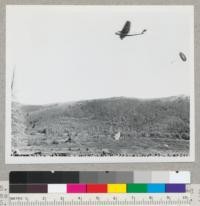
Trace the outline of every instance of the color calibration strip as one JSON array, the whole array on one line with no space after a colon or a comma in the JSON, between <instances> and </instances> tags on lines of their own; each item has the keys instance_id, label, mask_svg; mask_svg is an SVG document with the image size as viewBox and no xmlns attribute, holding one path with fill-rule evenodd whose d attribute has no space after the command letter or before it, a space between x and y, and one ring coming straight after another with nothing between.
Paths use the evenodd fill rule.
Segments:
<instances>
[{"instance_id":1,"label":"color calibration strip","mask_svg":"<svg viewBox=\"0 0 200 206\"><path fill-rule=\"evenodd\" d=\"M180 172L172 171L136 171L132 172L126 171L121 171L117 172L113 171L88 171L90 172L82 171L59 171L53 172L47 171L49 172L43 171L29 171L25 172L17 171L15 172L11 172L9 178L9 183L12 184L57 184L80 183L84 183L88 184L90 183L94 184L94 183L98 184L105 183L105 184L110 183L157 183L181 184L183 183L190 184L190 171L178 171Z\"/></svg>"},{"instance_id":2,"label":"color calibration strip","mask_svg":"<svg viewBox=\"0 0 200 206\"><path fill-rule=\"evenodd\" d=\"M185 193L186 191L186 184L137 184L131 183L129 184L23 184L10 184L9 192L12 193Z\"/></svg>"}]
</instances>

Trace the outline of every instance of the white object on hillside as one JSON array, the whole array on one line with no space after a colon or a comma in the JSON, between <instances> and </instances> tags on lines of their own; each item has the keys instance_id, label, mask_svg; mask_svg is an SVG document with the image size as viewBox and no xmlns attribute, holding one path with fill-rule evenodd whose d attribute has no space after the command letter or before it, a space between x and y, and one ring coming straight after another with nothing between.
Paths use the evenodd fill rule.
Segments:
<instances>
[{"instance_id":1,"label":"white object on hillside","mask_svg":"<svg viewBox=\"0 0 200 206\"><path fill-rule=\"evenodd\" d=\"M117 140L119 140L121 136L121 134L122 133L118 132L114 135L114 139Z\"/></svg>"}]
</instances>

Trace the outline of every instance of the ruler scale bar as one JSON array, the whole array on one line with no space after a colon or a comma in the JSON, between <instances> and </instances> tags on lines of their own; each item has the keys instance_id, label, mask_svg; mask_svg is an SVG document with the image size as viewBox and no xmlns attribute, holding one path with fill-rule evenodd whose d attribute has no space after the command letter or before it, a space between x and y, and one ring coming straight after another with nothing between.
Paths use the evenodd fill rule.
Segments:
<instances>
[{"instance_id":1,"label":"ruler scale bar","mask_svg":"<svg viewBox=\"0 0 200 206\"><path fill-rule=\"evenodd\" d=\"M110 206L126 206L124 205L131 206L144 206L148 205L155 206L155 205L162 206L175 206L179 205L184 206L189 206L191 202L190 196L187 192L184 196L179 194L173 195L172 194L166 195L157 195L153 194L147 195L137 195L123 194L119 196L108 195L74 195L66 196L58 195L54 195L48 196L50 195L40 196L36 194L29 196L24 195L16 194L16 196L10 194L10 206L25 206L23 205L30 206L28 205L35 206L41 206L39 205L48 206L52 205L57 206L69 206L67 205L76 206L103 206L101 205Z\"/></svg>"},{"instance_id":2,"label":"ruler scale bar","mask_svg":"<svg viewBox=\"0 0 200 206\"><path fill-rule=\"evenodd\" d=\"M174 196L170 195L166 196L146 196L142 195L136 196L130 196L126 195L118 197L105 195L95 196L97 195L89 196L70 196L66 197L62 196L54 196L48 197L50 196L44 196L38 197L37 195L34 197L29 197L17 196L18 200L20 197L20 201L16 200L15 199L14 201L15 197L11 197L10 206L16 206L14 205L20 206L25 205L29 206L29 205L33 206L46 205L44 206L55 205L55 206L60 205L66 206L69 205L78 206L82 205L82 206L86 205L91 206L100 206L104 205L109 206L115 205L116 206L135 206L142 205L144 206L149 205L156 206L154 205L167 206L171 205L176 206L180 205L183 206L189 206L191 201L190 199L190 195L185 196L179 195ZM26 200L23 199L26 198Z\"/></svg>"}]
</instances>

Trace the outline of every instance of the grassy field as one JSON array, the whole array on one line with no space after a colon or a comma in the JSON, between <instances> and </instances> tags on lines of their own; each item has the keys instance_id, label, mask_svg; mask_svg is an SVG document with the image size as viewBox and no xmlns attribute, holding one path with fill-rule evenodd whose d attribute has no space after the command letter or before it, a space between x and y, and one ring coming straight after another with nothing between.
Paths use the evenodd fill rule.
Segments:
<instances>
[{"instance_id":1,"label":"grassy field","mask_svg":"<svg viewBox=\"0 0 200 206\"><path fill-rule=\"evenodd\" d=\"M14 102L12 104L12 155L67 156L175 156L180 155L187 156L189 152L189 142L190 138L189 133L189 97L179 96L159 99L143 100L119 97L120 98L114 98L95 100L82 101L73 103L67 103L37 106L24 105Z\"/></svg>"}]
</instances>

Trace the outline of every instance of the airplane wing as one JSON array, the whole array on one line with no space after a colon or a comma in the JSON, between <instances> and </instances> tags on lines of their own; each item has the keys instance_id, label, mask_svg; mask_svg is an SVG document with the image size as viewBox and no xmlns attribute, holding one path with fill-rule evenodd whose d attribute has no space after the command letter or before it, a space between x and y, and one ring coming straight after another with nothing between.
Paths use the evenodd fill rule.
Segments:
<instances>
[{"instance_id":1,"label":"airplane wing","mask_svg":"<svg viewBox=\"0 0 200 206\"><path fill-rule=\"evenodd\" d=\"M130 21L126 21L126 22L122 30L121 29L121 33L126 34L128 34L130 30L131 24L131 22Z\"/></svg>"},{"instance_id":2,"label":"airplane wing","mask_svg":"<svg viewBox=\"0 0 200 206\"><path fill-rule=\"evenodd\" d=\"M148 30L144 29L141 33L129 34L125 35L128 36L133 36L145 34L144 33Z\"/></svg>"}]
</instances>

